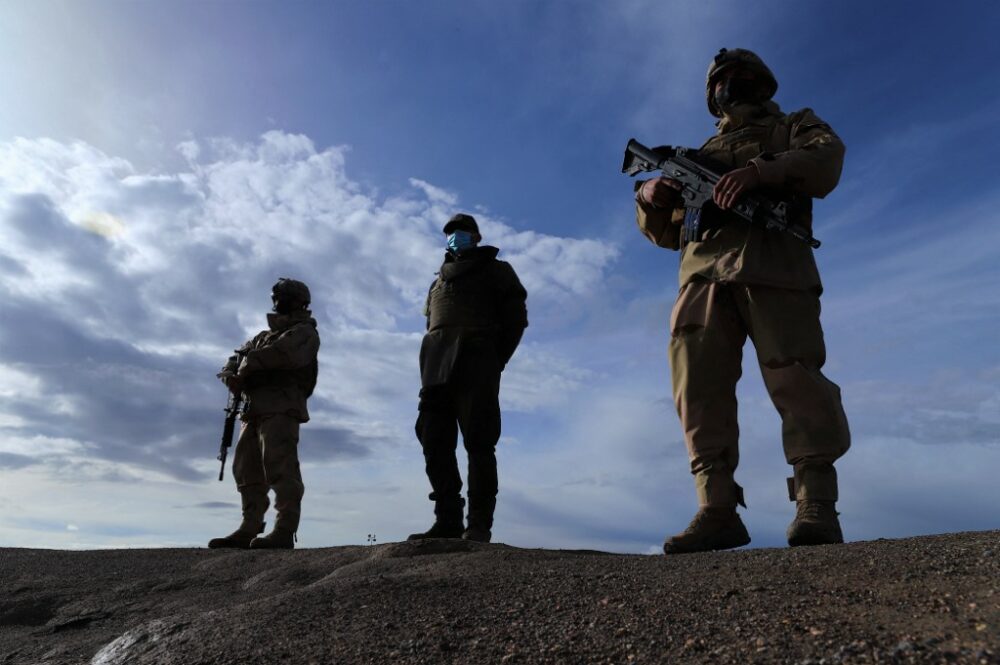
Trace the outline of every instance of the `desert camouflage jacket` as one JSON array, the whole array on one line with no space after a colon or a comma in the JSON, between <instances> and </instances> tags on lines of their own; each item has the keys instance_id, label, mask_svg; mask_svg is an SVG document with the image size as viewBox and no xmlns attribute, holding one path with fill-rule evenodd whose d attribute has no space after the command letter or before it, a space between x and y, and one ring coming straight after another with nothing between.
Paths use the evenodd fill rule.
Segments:
<instances>
[{"instance_id":1,"label":"desert camouflage jacket","mask_svg":"<svg viewBox=\"0 0 1000 665\"><path fill-rule=\"evenodd\" d=\"M239 349L242 359L237 355L231 356L220 375L221 379L235 374L242 382L249 403L243 420L279 413L291 416L302 422L310 420L306 403L315 386L318 373L317 355L320 343L316 322L307 310L287 315L268 313L269 329L259 333Z\"/></svg>"},{"instance_id":2,"label":"desert camouflage jacket","mask_svg":"<svg viewBox=\"0 0 1000 665\"><path fill-rule=\"evenodd\" d=\"M740 118L723 117L717 124L718 132L701 147L699 153L735 168L755 164L761 177L761 191L788 201L792 221L807 228L812 228L812 199L825 197L839 182L845 147L833 130L809 108L785 115L774 102L767 102ZM656 208L637 200L637 222L642 233L658 246L681 251L679 287L696 278L763 285L785 288L822 291L822 286L811 247L787 234L745 223L709 204L703 210L702 227L706 229L701 241L683 244L680 237L684 208Z\"/></svg>"}]
</instances>

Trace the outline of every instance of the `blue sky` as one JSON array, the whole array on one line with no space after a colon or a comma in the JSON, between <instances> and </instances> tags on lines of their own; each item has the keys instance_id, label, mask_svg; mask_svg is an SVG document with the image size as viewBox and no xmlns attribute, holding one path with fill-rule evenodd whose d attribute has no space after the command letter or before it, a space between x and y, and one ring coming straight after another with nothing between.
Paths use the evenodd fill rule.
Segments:
<instances>
[{"instance_id":1,"label":"blue sky","mask_svg":"<svg viewBox=\"0 0 1000 665\"><path fill-rule=\"evenodd\" d=\"M841 186L815 208L830 375L843 389L855 445L840 464L845 535L852 539L998 527L1000 448L1000 197L994 184L1000 92L995 34L1000 8L987 1L940 7L899 2L870 3L442 2L425 3L210 3L38 2L0 6L0 290L0 507L0 545L66 547L198 545L236 522L236 491L212 479L224 391L212 376L232 347L263 327L269 285L281 274L310 283L323 339L321 379L301 449L307 486L301 544L310 546L393 540L426 525L431 513L418 445L412 437L423 295L441 257L440 225L455 210L471 211L528 285L531 328L503 380L504 428L497 538L516 545L650 551L694 511L693 489L669 392L666 322L676 289L677 255L650 245L634 228L630 181L618 172L626 140L698 146L714 129L704 103L704 70L719 47L743 46L760 52L780 80L776 100L787 112L809 105L835 128L848 147ZM780 545L792 509L785 496L778 420L749 361L740 388L743 459L739 475L751 505L745 516L756 545Z\"/></svg>"}]
</instances>

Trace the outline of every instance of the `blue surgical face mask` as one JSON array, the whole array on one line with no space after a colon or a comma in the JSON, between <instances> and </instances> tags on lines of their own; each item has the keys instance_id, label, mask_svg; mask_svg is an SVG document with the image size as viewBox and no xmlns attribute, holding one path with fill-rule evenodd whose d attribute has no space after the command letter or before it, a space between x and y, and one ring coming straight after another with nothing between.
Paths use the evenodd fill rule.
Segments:
<instances>
[{"instance_id":1,"label":"blue surgical face mask","mask_svg":"<svg viewBox=\"0 0 1000 665\"><path fill-rule=\"evenodd\" d=\"M454 253L459 253L471 247L474 247L476 243L473 238L473 234L467 231L457 230L447 236L447 249Z\"/></svg>"}]
</instances>

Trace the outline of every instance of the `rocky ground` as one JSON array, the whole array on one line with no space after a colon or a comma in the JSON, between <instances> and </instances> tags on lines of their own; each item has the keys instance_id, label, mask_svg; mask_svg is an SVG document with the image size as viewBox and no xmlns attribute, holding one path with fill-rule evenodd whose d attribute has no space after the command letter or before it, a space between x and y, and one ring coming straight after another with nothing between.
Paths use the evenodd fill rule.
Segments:
<instances>
[{"instance_id":1,"label":"rocky ground","mask_svg":"<svg viewBox=\"0 0 1000 665\"><path fill-rule=\"evenodd\" d=\"M1000 663L1000 530L799 549L766 549L669 557L523 549L450 540L288 551L131 550L79 552L0 548L0 663L184 664L189 663L631 663Z\"/></svg>"}]
</instances>

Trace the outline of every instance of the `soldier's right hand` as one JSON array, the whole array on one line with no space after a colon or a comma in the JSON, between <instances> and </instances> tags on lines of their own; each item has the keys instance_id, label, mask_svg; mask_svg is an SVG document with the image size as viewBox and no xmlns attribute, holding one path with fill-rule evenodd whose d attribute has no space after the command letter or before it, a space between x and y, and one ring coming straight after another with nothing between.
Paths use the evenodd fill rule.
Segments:
<instances>
[{"instance_id":1,"label":"soldier's right hand","mask_svg":"<svg viewBox=\"0 0 1000 665\"><path fill-rule=\"evenodd\" d=\"M243 383L241 379L235 376L229 376L224 380L227 386L233 394L239 394L242 390Z\"/></svg>"},{"instance_id":2,"label":"soldier's right hand","mask_svg":"<svg viewBox=\"0 0 1000 665\"><path fill-rule=\"evenodd\" d=\"M664 176L660 177L647 181L641 186L638 192L638 197L642 203L663 208L674 208L680 200L680 193L684 186L678 181Z\"/></svg>"}]
</instances>

